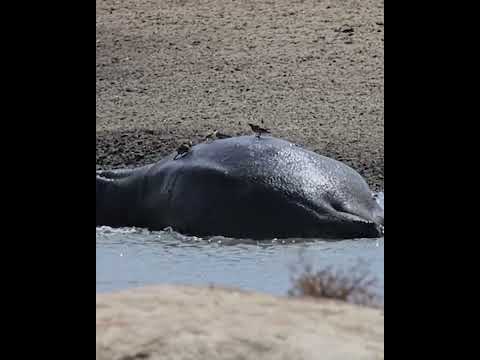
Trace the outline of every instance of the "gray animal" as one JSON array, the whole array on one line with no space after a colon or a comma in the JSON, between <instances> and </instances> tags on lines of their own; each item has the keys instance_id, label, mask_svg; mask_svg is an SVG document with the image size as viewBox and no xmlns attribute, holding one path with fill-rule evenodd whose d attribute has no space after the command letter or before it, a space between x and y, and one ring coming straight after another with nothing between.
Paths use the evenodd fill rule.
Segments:
<instances>
[{"instance_id":1,"label":"gray animal","mask_svg":"<svg viewBox=\"0 0 480 360\"><path fill-rule=\"evenodd\" d=\"M287 141L271 137L240 136L198 144L190 148L188 155L176 159L176 152L156 163L135 169L96 172L96 226L124 227L131 226L160 230L170 227L184 234L205 237L220 235L237 238L267 239L292 237L336 239L380 237L383 233L384 214L364 179L354 170L342 163L297 146Z\"/></svg>"}]
</instances>

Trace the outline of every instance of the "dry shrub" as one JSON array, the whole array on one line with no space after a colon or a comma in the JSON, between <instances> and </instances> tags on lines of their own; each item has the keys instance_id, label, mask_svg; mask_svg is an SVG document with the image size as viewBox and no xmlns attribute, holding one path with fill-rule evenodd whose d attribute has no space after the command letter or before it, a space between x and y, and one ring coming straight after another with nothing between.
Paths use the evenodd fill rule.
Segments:
<instances>
[{"instance_id":1,"label":"dry shrub","mask_svg":"<svg viewBox=\"0 0 480 360\"><path fill-rule=\"evenodd\" d=\"M380 306L380 299L373 289L377 284L377 279L370 275L365 263L360 262L347 270L335 270L332 265L316 272L315 273L310 265L305 265L300 275L292 277L293 287L289 292L289 296L333 299L348 302L360 305L375 307Z\"/></svg>"}]
</instances>

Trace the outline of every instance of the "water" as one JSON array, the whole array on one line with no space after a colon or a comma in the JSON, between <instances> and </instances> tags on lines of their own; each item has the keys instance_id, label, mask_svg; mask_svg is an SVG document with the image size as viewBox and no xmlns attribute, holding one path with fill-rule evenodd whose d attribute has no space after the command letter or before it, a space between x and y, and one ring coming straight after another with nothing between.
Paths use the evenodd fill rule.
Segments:
<instances>
[{"instance_id":1,"label":"water","mask_svg":"<svg viewBox=\"0 0 480 360\"><path fill-rule=\"evenodd\" d=\"M258 291L278 295L285 295L291 287L292 268L301 262L311 264L316 270L331 265L339 269L347 269L358 263L359 260L365 261L369 271L378 281L377 293L383 298L384 280L384 238L376 239L362 239L338 241L306 241L291 239L287 241L271 241L267 242L243 241L218 237L208 240L192 237L187 237L172 231L151 232L141 229L114 229L104 228L96 228L96 292L106 292L140 286L158 284L220 285ZM383 206L385 196L381 192L378 197L379 203Z\"/></svg>"}]
</instances>

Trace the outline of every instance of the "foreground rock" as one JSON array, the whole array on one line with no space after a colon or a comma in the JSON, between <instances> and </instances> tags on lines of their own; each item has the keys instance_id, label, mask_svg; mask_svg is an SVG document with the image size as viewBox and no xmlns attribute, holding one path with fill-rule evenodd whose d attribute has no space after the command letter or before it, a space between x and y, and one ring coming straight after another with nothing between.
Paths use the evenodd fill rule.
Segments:
<instances>
[{"instance_id":1,"label":"foreground rock","mask_svg":"<svg viewBox=\"0 0 480 360\"><path fill-rule=\"evenodd\" d=\"M132 290L111 294L97 294L96 307L96 359L163 359L168 360L207 359L211 360L270 359L300 360L315 359L384 359L384 316L382 310L365 308L339 302L278 298L268 295L216 288L205 288L170 286L159 286Z\"/></svg>"}]
</instances>

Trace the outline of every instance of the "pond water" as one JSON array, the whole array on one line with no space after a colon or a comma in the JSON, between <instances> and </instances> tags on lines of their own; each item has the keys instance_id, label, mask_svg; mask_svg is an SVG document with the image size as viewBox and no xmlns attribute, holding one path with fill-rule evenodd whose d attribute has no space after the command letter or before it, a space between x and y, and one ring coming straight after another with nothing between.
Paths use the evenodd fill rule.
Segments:
<instances>
[{"instance_id":1,"label":"pond water","mask_svg":"<svg viewBox=\"0 0 480 360\"><path fill-rule=\"evenodd\" d=\"M96 292L107 292L139 286L158 284L219 285L258 291L278 295L285 295L292 286L292 276L301 265L309 264L315 269L321 269L331 265L338 269L348 269L362 261L371 275L377 279L376 291L382 298L384 290L384 238L374 239L360 239L336 241L326 241L319 239L311 239L307 241L299 239L277 240L258 242L251 240L238 240L216 237L208 240L184 236L172 231L151 232L146 230L129 228L115 229L104 227L96 229ZM378 193L378 201L383 207L384 201L384 193Z\"/></svg>"}]
</instances>

